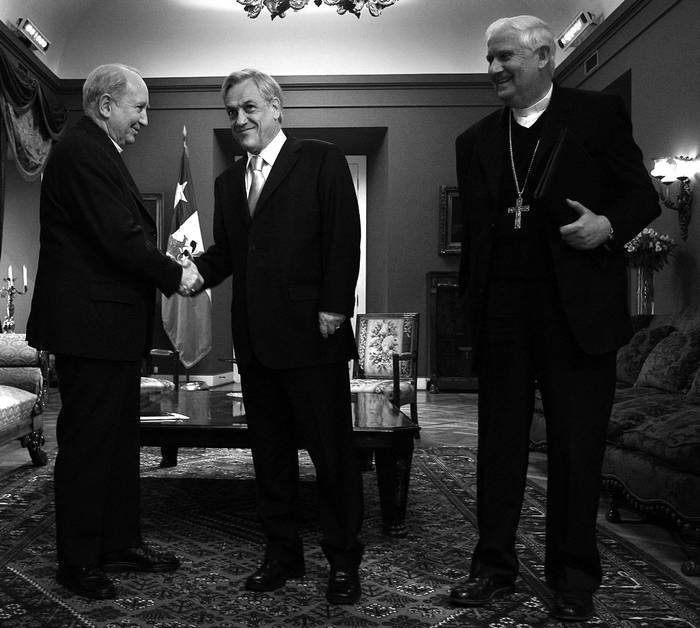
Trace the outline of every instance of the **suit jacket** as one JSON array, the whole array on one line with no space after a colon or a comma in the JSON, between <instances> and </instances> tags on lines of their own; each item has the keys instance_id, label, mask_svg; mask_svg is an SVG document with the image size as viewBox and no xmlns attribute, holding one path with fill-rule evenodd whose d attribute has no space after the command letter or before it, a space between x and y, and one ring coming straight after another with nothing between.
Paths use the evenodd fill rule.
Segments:
<instances>
[{"instance_id":1,"label":"suit jacket","mask_svg":"<svg viewBox=\"0 0 700 628\"><path fill-rule=\"evenodd\" d=\"M27 326L27 339L30 345L53 352L94 359L117 360L139 360L149 348L154 312L156 286L169 295L177 289L181 276L181 267L156 249L156 225L143 205L141 196L118 151L106 133L87 117L83 117L52 149L42 180L40 210L40 254L31 310Z\"/></svg>"},{"instance_id":2,"label":"suit jacket","mask_svg":"<svg viewBox=\"0 0 700 628\"><path fill-rule=\"evenodd\" d=\"M547 111L533 172L538 171L539 162L547 158L562 128L568 127L599 166L602 185L599 207L589 207L593 212L607 216L614 230L614 240L592 252L575 250L563 242L555 224L551 222L547 237L563 307L571 329L581 349L588 354L601 354L618 348L628 341L632 333L628 312L627 279L624 245L660 213L658 198L644 165L641 152L633 140L631 121L621 100L613 95L563 88L555 85ZM471 127L456 139L458 185L464 225L460 270L460 285L467 298L467 308L475 342L476 359L478 364L478 340L482 323L496 212L502 207L499 190L507 152L507 107L494 112ZM537 209L537 201L532 201L533 209Z\"/></svg>"},{"instance_id":3,"label":"suit jacket","mask_svg":"<svg viewBox=\"0 0 700 628\"><path fill-rule=\"evenodd\" d=\"M216 179L215 186L214 243L196 262L207 287L215 285L231 274L233 283L232 314L232 335L239 369L244 373L253 356L268 368L295 368L321 365L350 359L357 354L350 322L353 313L360 252L360 224L355 190L346 160L338 148L325 142L287 138L265 182L252 219L249 214L245 186L246 159L241 159ZM323 340L318 325L319 310L344 314L349 318L336 333Z\"/></svg>"}]
</instances>

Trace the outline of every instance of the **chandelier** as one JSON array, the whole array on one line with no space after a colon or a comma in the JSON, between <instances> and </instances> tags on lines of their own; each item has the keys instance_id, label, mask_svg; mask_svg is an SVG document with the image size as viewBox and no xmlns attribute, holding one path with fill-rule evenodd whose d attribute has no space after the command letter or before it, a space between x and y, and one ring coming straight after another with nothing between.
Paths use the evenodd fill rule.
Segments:
<instances>
[{"instance_id":1,"label":"chandelier","mask_svg":"<svg viewBox=\"0 0 700 628\"><path fill-rule=\"evenodd\" d=\"M264 6L271 13L271 19L278 17L284 18L286 12L290 9L296 12L308 5L309 0L237 0L239 4L244 5L244 9L250 18L257 18ZM336 7L338 15L350 12L358 18L366 5L373 18L379 16L384 8L394 4L399 0L313 0L317 6L324 4Z\"/></svg>"}]
</instances>

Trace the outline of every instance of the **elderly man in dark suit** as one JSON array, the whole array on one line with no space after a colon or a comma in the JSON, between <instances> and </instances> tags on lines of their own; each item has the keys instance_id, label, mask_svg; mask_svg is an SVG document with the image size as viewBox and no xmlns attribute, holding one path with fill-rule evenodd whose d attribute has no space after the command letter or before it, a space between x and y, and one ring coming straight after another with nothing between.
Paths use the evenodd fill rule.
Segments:
<instances>
[{"instance_id":1,"label":"elderly man in dark suit","mask_svg":"<svg viewBox=\"0 0 700 628\"><path fill-rule=\"evenodd\" d=\"M62 406L57 423L58 453L55 466L55 484L58 581L78 595L100 599L115 597L115 587L104 571L166 571L178 568L176 556L152 550L141 539L139 503L139 404L141 359L148 352L153 321L156 286L166 294L196 289L201 282L191 261L185 269L156 249L156 227L120 154L147 123L148 89L135 69L112 63L91 71L83 86L84 117L52 148L41 185L39 264L27 330L29 345L54 352Z\"/></svg>"},{"instance_id":2,"label":"elderly man in dark suit","mask_svg":"<svg viewBox=\"0 0 700 628\"><path fill-rule=\"evenodd\" d=\"M592 596L602 577L595 532L601 464L615 384L616 350L632 336L628 311L624 244L660 213L657 197L632 136L630 119L622 102L614 96L559 87L552 82L555 44L549 27L536 17L522 16L495 21L486 31L488 70L498 98L506 105L463 132L456 141L457 173L465 226L460 272L476 346L476 363L479 376L479 421L477 483L479 541L473 553L469 578L451 590L452 602L475 607L512 591L518 570L515 541L527 471L529 433L536 384L540 387L547 426L547 496L545 577L554 594L553 616L566 621L584 620L593 614ZM600 180L597 204L584 205L572 189L558 200L538 200L533 193L557 138L566 127L580 148L589 154L593 170L578 173L592 187Z\"/></svg>"},{"instance_id":3,"label":"elderly man in dark suit","mask_svg":"<svg viewBox=\"0 0 700 628\"><path fill-rule=\"evenodd\" d=\"M359 263L360 233L357 200L347 162L338 148L325 142L287 138L280 128L283 114L282 93L276 81L262 72L247 69L227 76L221 91L234 136L248 154L215 180L214 244L196 262L207 287L233 276L232 330L252 446L258 493L258 510L268 542L262 566L245 581L246 589L266 592L283 586L288 578L302 577L305 573L303 549L297 521L298 462L297 443L303 443L315 464L320 503L321 543L331 567L326 597L332 603L353 603L361 596L358 570L363 548L358 539L363 507L361 477L352 448L352 421L347 361L356 354L351 324Z\"/></svg>"}]
</instances>

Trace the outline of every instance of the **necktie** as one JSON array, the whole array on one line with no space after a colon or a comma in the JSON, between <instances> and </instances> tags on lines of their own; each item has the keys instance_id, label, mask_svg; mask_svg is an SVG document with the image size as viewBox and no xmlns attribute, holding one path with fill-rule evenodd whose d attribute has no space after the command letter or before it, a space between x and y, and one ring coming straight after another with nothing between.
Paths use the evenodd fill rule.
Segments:
<instances>
[{"instance_id":1,"label":"necktie","mask_svg":"<svg viewBox=\"0 0 700 628\"><path fill-rule=\"evenodd\" d=\"M262 169L263 163L263 158L259 155L254 155L251 159L251 184L248 195L248 204L251 217L253 216L256 206L258 200L265 181Z\"/></svg>"}]
</instances>

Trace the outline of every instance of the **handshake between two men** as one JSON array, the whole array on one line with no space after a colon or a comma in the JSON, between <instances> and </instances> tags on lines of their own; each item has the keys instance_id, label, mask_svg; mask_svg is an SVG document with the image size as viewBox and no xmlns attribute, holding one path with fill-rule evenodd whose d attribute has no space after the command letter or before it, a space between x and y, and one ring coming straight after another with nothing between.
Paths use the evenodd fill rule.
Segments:
<instances>
[{"instance_id":1,"label":"handshake between two men","mask_svg":"<svg viewBox=\"0 0 700 628\"><path fill-rule=\"evenodd\" d=\"M204 281L198 270L196 265L190 256L182 256L177 261L182 267L182 273L180 285L177 293L184 297L192 296L198 292L203 285ZM346 315L330 312L318 312L319 331L324 339L338 331L346 319Z\"/></svg>"},{"instance_id":2,"label":"handshake between two men","mask_svg":"<svg viewBox=\"0 0 700 628\"><path fill-rule=\"evenodd\" d=\"M178 292L182 296L190 296L199 291L203 284L203 279L191 257L187 256L177 261L182 265L182 274Z\"/></svg>"}]
</instances>

